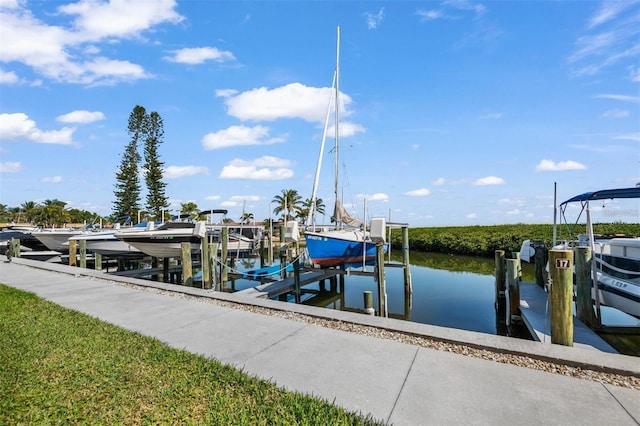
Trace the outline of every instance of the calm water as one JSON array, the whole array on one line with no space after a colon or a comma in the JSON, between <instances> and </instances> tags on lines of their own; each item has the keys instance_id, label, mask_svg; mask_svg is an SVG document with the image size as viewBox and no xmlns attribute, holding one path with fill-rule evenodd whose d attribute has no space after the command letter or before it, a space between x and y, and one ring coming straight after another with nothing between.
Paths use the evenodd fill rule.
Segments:
<instances>
[{"instance_id":1,"label":"calm water","mask_svg":"<svg viewBox=\"0 0 640 426\"><path fill-rule=\"evenodd\" d=\"M405 298L403 272L401 268L386 268L387 300L388 313L390 317L428 324L494 334L498 331L494 306L495 291L494 260L460 256L452 256L429 253L410 253L413 292L409 298ZM345 276L344 291L332 290L328 281L323 288L317 283L303 287L309 292L302 295L302 303L326 308L361 312L364 308L363 291L371 291L374 296L374 309L378 306L378 288L372 277L358 276ZM259 261L255 259L246 259L236 264L236 269L245 270L259 267ZM256 282L245 280L236 280L234 287L236 291L255 286ZM534 281L532 265L523 264L523 280ZM392 260L399 262L400 258L396 259L392 255ZM293 303L294 299L292 295L288 300Z\"/></svg>"}]
</instances>

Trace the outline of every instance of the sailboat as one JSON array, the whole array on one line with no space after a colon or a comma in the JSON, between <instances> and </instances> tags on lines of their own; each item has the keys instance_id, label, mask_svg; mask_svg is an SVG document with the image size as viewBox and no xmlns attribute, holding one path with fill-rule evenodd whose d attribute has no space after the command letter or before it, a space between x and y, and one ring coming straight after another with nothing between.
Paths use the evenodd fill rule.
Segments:
<instances>
[{"instance_id":1,"label":"sailboat","mask_svg":"<svg viewBox=\"0 0 640 426\"><path fill-rule=\"evenodd\" d=\"M350 264L362 264L376 260L376 245L371 239L366 229L365 223L349 214L340 200L339 193L338 165L339 161L339 85L340 29L338 25L337 32L336 65L333 78L331 97L324 125L324 129L319 157L316 172L307 224L308 228L304 233L309 258L312 264L322 267L332 267ZM336 225L335 229L327 230L315 230L315 222L314 217L318 183L328 126L332 101L335 102L334 110L335 116L334 124L335 132L334 140L335 144L334 148L335 162L334 189L335 200L334 213L332 219Z\"/></svg>"}]
</instances>

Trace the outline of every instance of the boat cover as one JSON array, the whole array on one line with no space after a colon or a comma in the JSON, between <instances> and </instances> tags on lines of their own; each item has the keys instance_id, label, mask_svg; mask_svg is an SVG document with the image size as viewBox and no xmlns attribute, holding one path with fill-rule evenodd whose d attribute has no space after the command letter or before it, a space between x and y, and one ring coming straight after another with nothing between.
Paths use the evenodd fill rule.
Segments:
<instances>
[{"instance_id":1,"label":"boat cover","mask_svg":"<svg viewBox=\"0 0 640 426\"><path fill-rule=\"evenodd\" d=\"M610 199L633 198L640 198L640 187L630 187L632 188L613 189L603 190L591 192L587 192L583 194L575 196L572 198L561 203L560 206L573 202L597 200Z\"/></svg>"}]
</instances>

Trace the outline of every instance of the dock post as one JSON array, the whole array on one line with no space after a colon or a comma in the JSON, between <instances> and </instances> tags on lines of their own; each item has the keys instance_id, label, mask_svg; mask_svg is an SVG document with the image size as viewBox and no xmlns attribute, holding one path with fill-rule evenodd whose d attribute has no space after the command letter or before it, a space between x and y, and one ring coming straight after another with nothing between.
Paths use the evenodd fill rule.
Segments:
<instances>
[{"instance_id":1,"label":"dock post","mask_svg":"<svg viewBox=\"0 0 640 426\"><path fill-rule=\"evenodd\" d=\"M592 253L590 247L577 247L575 250L575 264L576 286L576 310L577 318L590 328L594 325L595 314L593 309L592 296L592 279L591 275L592 267Z\"/></svg>"},{"instance_id":2,"label":"dock post","mask_svg":"<svg viewBox=\"0 0 640 426\"><path fill-rule=\"evenodd\" d=\"M187 242L183 242L181 245L182 274L182 284L186 286L193 286L193 275L191 255L191 243Z\"/></svg>"},{"instance_id":3,"label":"dock post","mask_svg":"<svg viewBox=\"0 0 640 426\"><path fill-rule=\"evenodd\" d=\"M225 287L228 281L228 229L226 226L222 228L221 238L222 250L220 259L221 271L220 276L221 274L221 286Z\"/></svg>"},{"instance_id":4,"label":"dock post","mask_svg":"<svg viewBox=\"0 0 640 426\"><path fill-rule=\"evenodd\" d=\"M218 247L219 247L218 243L209 243L209 261L211 272L211 287L215 291L219 291L220 289L218 285L219 281L219 276L217 270L217 265Z\"/></svg>"},{"instance_id":5,"label":"dock post","mask_svg":"<svg viewBox=\"0 0 640 426\"><path fill-rule=\"evenodd\" d=\"M87 259L87 252L86 248L87 242L83 239L79 241L79 245L80 261L79 266L86 269Z\"/></svg>"},{"instance_id":6,"label":"dock post","mask_svg":"<svg viewBox=\"0 0 640 426\"><path fill-rule=\"evenodd\" d=\"M512 252L512 259L516 260L517 261L516 265L517 269L517 276L519 281L522 281L522 269L521 264L520 253L518 252Z\"/></svg>"},{"instance_id":7,"label":"dock post","mask_svg":"<svg viewBox=\"0 0 640 426\"><path fill-rule=\"evenodd\" d=\"M500 300L505 298L505 250L495 250L495 299L497 305Z\"/></svg>"},{"instance_id":8,"label":"dock post","mask_svg":"<svg viewBox=\"0 0 640 426\"><path fill-rule=\"evenodd\" d=\"M9 249L13 250L12 251L13 257L18 258L20 257L20 249L21 245L20 244L20 240L16 238L12 238L9 243L10 245Z\"/></svg>"},{"instance_id":9,"label":"dock post","mask_svg":"<svg viewBox=\"0 0 640 426\"><path fill-rule=\"evenodd\" d=\"M211 264L209 250L210 249L208 241L206 237L202 238L201 245L201 259L202 281L202 289L211 289Z\"/></svg>"},{"instance_id":10,"label":"dock post","mask_svg":"<svg viewBox=\"0 0 640 426\"><path fill-rule=\"evenodd\" d=\"M364 302L364 313L372 316L376 313L373 307L373 293L370 291L365 291L363 292Z\"/></svg>"},{"instance_id":11,"label":"dock post","mask_svg":"<svg viewBox=\"0 0 640 426\"><path fill-rule=\"evenodd\" d=\"M68 263L69 261L69 266L76 266L77 264L77 260L76 256L77 252L77 240L73 239L69 241L69 258Z\"/></svg>"},{"instance_id":12,"label":"dock post","mask_svg":"<svg viewBox=\"0 0 640 426\"><path fill-rule=\"evenodd\" d=\"M387 302L386 283L385 279L384 256L384 243L379 241L376 245L376 276L378 284L379 302L379 315L382 317L388 317Z\"/></svg>"},{"instance_id":13,"label":"dock post","mask_svg":"<svg viewBox=\"0 0 640 426\"><path fill-rule=\"evenodd\" d=\"M301 303L301 297L300 274L300 270L299 257L296 250L293 256L294 281L295 289L295 295L296 303ZM286 266L285 269L286 272Z\"/></svg>"},{"instance_id":14,"label":"dock post","mask_svg":"<svg viewBox=\"0 0 640 426\"><path fill-rule=\"evenodd\" d=\"M169 265L170 259L168 258L163 258L163 282L168 283L172 280L171 279L169 272Z\"/></svg>"},{"instance_id":15,"label":"dock post","mask_svg":"<svg viewBox=\"0 0 640 426\"><path fill-rule=\"evenodd\" d=\"M412 293L412 282L410 270L409 247L409 238L408 227L404 226L402 228L402 245L404 272L404 274L405 298L407 293L410 294Z\"/></svg>"},{"instance_id":16,"label":"dock post","mask_svg":"<svg viewBox=\"0 0 640 426\"><path fill-rule=\"evenodd\" d=\"M541 241L534 241L534 247L535 251L534 255L535 267L535 274L536 284L543 288L545 287L545 282L544 273L545 269L548 259L548 252L543 242Z\"/></svg>"},{"instance_id":17,"label":"dock post","mask_svg":"<svg viewBox=\"0 0 640 426\"><path fill-rule=\"evenodd\" d=\"M260 268L264 268L266 264L265 263L265 257L264 253L265 249L265 243L264 238L263 236L260 240L260 246L259 250L260 256Z\"/></svg>"},{"instance_id":18,"label":"dock post","mask_svg":"<svg viewBox=\"0 0 640 426\"><path fill-rule=\"evenodd\" d=\"M97 270L101 271L102 269L102 255L99 253L94 253L94 269Z\"/></svg>"},{"instance_id":19,"label":"dock post","mask_svg":"<svg viewBox=\"0 0 640 426\"><path fill-rule=\"evenodd\" d=\"M519 263L517 259L506 259L506 277L509 300L509 314L507 318L507 326L511 326L513 323L521 318L520 307L519 273Z\"/></svg>"},{"instance_id":20,"label":"dock post","mask_svg":"<svg viewBox=\"0 0 640 426\"><path fill-rule=\"evenodd\" d=\"M549 300L550 301L551 321L551 342L567 346L573 346L573 313L572 309L573 293L573 250L549 250L550 263L551 285Z\"/></svg>"}]
</instances>

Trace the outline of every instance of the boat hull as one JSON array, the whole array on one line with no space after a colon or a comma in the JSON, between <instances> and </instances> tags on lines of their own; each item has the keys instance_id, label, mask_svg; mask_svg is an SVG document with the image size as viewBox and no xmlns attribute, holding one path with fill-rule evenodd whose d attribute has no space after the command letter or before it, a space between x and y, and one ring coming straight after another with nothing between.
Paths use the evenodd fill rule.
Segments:
<instances>
[{"instance_id":1,"label":"boat hull","mask_svg":"<svg viewBox=\"0 0 640 426\"><path fill-rule=\"evenodd\" d=\"M108 257L139 256L143 254L140 250L128 243L115 237L115 232L106 232L92 235L87 235L72 237L70 238L79 241L86 241L86 250L95 253Z\"/></svg>"},{"instance_id":2,"label":"boat hull","mask_svg":"<svg viewBox=\"0 0 640 426\"><path fill-rule=\"evenodd\" d=\"M50 231L46 231L32 232L31 235L37 239L50 250L64 253L69 251L69 238L85 233L79 230L52 230Z\"/></svg>"},{"instance_id":3,"label":"boat hull","mask_svg":"<svg viewBox=\"0 0 640 426\"><path fill-rule=\"evenodd\" d=\"M305 232L305 239L307 246L307 250L312 264L322 267L332 267L351 264L359 264L375 262L376 256L376 244L369 240L365 240L362 231L330 231L326 232ZM388 247L385 245L385 252Z\"/></svg>"}]
</instances>

